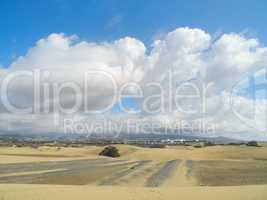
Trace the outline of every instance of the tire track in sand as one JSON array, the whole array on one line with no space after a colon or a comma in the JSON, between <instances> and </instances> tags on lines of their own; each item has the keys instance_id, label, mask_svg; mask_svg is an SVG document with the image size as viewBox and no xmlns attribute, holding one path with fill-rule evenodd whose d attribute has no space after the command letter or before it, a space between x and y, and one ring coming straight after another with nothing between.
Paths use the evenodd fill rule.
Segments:
<instances>
[{"instance_id":1,"label":"tire track in sand","mask_svg":"<svg viewBox=\"0 0 267 200\"><path fill-rule=\"evenodd\" d=\"M122 182L126 180L125 179L129 178L133 175L137 173L142 170L145 166L151 162L150 160L143 160L138 162L136 162L138 163L125 170L115 173L109 177L99 182L97 185L118 185Z\"/></svg>"},{"instance_id":2,"label":"tire track in sand","mask_svg":"<svg viewBox=\"0 0 267 200\"><path fill-rule=\"evenodd\" d=\"M167 162L166 162L164 166L151 176L147 181L145 185L147 187L158 187L162 185L172 174L180 163L182 161L178 160L172 160Z\"/></svg>"},{"instance_id":3,"label":"tire track in sand","mask_svg":"<svg viewBox=\"0 0 267 200\"><path fill-rule=\"evenodd\" d=\"M193 164L192 160L183 160L177 167L174 171L174 173L166 180L162 186L193 186L197 185L197 184L193 176L192 170Z\"/></svg>"}]
</instances>

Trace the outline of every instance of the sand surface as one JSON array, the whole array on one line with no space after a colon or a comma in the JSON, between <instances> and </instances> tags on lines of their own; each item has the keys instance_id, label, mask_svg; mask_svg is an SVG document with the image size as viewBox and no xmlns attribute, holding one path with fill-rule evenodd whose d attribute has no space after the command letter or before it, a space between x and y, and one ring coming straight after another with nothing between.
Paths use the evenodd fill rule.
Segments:
<instances>
[{"instance_id":1,"label":"sand surface","mask_svg":"<svg viewBox=\"0 0 267 200\"><path fill-rule=\"evenodd\" d=\"M233 200L265 200L267 196L267 186L265 185L258 186L216 187L184 187L172 188L174 187L166 188L150 188L128 187L99 187L77 186L60 186L38 185L0 185L0 195L1 199L8 200L49 200L53 199L60 200L74 200L72 199L86 200L91 199L104 200L108 199L113 200L176 200L180 199L193 200Z\"/></svg>"},{"instance_id":2,"label":"sand surface","mask_svg":"<svg viewBox=\"0 0 267 200\"><path fill-rule=\"evenodd\" d=\"M170 147L163 149L154 149L125 145L116 145L122 156L117 159L102 157L97 154L105 147L97 146L91 146L75 148L53 147L44 146L39 148L23 147L0 147L0 200L40 200L53 199L58 200L79 199L109 199L113 200L142 199L148 200L191 199L207 200L212 199L220 200L237 199L243 200L250 199L267 200L267 145L262 148L242 146L216 146L201 148L195 148L186 146Z\"/></svg>"}]
</instances>

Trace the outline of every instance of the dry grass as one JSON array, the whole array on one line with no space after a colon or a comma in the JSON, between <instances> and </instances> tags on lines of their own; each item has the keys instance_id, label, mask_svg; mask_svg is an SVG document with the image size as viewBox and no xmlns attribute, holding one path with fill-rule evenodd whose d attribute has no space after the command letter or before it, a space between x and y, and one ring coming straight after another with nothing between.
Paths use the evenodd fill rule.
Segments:
<instances>
[{"instance_id":1,"label":"dry grass","mask_svg":"<svg viewBox=\"0 0 267 200\"><path fill-rule=\"evenodd\" d=\"M240 161L227 161L217 160L212 161L210 160L208 161L195 161L193 164L193 172L200 185L217 186L223 186L244 185L267 184L267 162L259 161L248 161L244 162Z\"/></svg>"}]
</instances>

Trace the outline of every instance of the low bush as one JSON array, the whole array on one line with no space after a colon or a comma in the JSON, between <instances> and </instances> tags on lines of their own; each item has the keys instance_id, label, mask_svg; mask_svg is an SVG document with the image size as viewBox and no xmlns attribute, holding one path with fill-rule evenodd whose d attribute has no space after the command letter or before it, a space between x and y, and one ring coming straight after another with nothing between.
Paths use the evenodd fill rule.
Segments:
<instances>
[{"instance_id":1,"label":"low bush","mask_svg":"<svg viewBox=\"0 0 267 200\"><path fill-rule=\"evenodd\" d=\"M260 145L255 141L249 141L247 144L247 146L258 147L260 147Z\"/></svg>"},{"instance_id":2,"label":"low bush","mask_svg":"<svg viewBox=\"0 0 267 200\"><path fill-rule=\"evenodd\" d=\"M107 146L109 147L106 147L98 154L102 156L113 157L120 157L119 151L116 147L112 146Z\"/></svg>"},{"instance_id":3,"label":"low bush","mask_svg":"<svg viewBox=\"0 0 267 200\"><path fill-rule=\"evenodd\" d=\"M204 147L200 144L194 144L193 147L196 148L201 148Z\"/></svg>"}]
</instances>

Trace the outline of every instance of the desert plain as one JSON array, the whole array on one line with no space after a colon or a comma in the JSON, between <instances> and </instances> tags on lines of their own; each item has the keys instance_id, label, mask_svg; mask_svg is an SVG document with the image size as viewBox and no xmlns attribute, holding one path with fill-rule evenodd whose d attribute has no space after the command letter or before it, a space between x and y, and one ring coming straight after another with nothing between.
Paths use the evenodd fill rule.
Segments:
<instances>
[{"instance_id":1,"label":"desert plain","mask_svg":"<svg viewBox=\"0 0 267 200\"><path fill-rule=\"evenodd\" d=\"M121 154L120 158L110 158L97 155L105 147L101 146L62 147L41 146L37 148L27 147L0 147L0 200L32 200L63 199L67 200L78 199L93 199L128 200L141 199L148 200L195 199L204 200L215 199L220 200L227 199L237 199L244 200L248 199L259 200L267 199L267 146L264 142L260 147L250 147L243 145L220 145L198 148L190 146L171 146L164 148L148 148L126 145L115 145Z\"/></svg>"}]
</instances>

